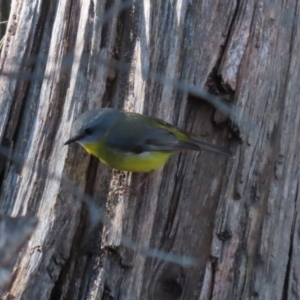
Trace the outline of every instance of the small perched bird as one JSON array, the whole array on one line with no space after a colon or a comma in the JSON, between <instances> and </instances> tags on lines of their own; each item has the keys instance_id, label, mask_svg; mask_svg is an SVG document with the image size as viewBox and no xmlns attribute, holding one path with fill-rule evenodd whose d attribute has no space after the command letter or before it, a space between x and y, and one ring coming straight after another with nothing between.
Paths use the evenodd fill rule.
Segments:
<instances>
[{"instance_id":1,"label":"small perched bird","mask_svg":"<svg viewBox=\"0 0 300 300\"><path fill-rule=\"evenodd\" d=\"M67 145L77 141L89 153L97 157L102 162L110 167L115 169L133 172L149 172L157 169L165 164L173 152L185 150L192 150L199 151L203 149L229 157L233 157L232 153L226 149L194 139L184 132L177 129L173 126L161 120L136 113L124 112L110 108L102 108L88 111L79 116L72 126L72 137L64 144Z\"/></svg>"}]
</instances>

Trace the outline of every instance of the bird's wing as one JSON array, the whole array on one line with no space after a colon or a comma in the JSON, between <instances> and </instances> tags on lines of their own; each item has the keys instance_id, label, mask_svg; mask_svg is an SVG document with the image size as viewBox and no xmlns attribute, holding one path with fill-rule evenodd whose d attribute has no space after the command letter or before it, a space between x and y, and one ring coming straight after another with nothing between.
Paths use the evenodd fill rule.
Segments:
<instances>
[{"instance_id":1,"label":"bird's wing","mask_svg":"<svg viewBox=\"0 0 300 300\"><path fill-rule=\"evenodd\" d=\"M140 153L150 151L170 151L188 149L199 149L196 145L178 139L175 134L178 131L170 125L159 120L153 120L152 118L142 117L139 115L131 114L129 118L125 122L123 121L114 125L105 137L106 145L123 152ZM184 137L188 138L184 134ZM173 133L173 129L175 133Z\"/></svg>"}]
</instances>

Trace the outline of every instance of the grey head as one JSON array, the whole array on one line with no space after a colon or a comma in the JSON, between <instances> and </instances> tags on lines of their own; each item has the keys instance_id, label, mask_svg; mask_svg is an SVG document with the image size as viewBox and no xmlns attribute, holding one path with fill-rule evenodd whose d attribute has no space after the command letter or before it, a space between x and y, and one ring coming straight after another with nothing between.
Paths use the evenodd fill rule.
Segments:
<instances>
[{"instance_id":1,"label":"grey head","mask_svg":"<svg viewBox=\"0 0 300 300\"><path fill-rule=\"evenodd\" d=\"M115 109L109 108L103 108L101 109L94 109L86 112L80 115L75 121L72 126L71 137L65 144L66 145L77 142L83 145L85 144L94 143L98 142L105 134L112 125L117 121L124 116L124 113Z\"/></svg>"}]
</instances>

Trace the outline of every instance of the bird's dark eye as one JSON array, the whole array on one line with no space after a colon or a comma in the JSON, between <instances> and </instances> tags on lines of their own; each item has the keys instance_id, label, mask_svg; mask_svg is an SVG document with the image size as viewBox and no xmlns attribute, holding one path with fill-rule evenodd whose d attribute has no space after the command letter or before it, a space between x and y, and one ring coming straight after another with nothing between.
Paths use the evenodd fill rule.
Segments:
<instances>
[{"instance_id":1,"label":"bird's dark eye","mask_svg":"<svg viewBox=\"0 0 300 300\"><path fill-rule=\"evenodd\" d=\"M86 128L85 131L84 131L86 135L91 135L93 133L93 129L91 128Z\"/></svg>"}]
</instances>

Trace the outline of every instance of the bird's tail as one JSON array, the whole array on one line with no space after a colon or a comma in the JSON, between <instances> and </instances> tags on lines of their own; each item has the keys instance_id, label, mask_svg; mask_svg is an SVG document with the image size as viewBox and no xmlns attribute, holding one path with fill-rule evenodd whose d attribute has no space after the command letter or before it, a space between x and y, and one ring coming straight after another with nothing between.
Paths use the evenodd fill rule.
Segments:
<instances>
[{"instance_id":1,"label":"bird's tail","mask_svg":"<svg viewBox=\"0 0 300 300\"><path fill-rule=\"evenodd\" d=\"M147 139L147 144L143 145L144 151L172 151L193 150L198 151L203 149L209 151L229 157L233 158L234 156L230 150L211 144L201 141L187 137L186 136L187 140L180 140L171 136L171 140L153 139Z\"/></svg>"},{"instance_id":2,"label":"bird's tail","mask_svg":"<svg viewBox=\"0 0 300 300\"><path fill-rule=\"evenodd\" d=\"M186 143L190 145L189 149L197 150L201 149L205 150L219 154L232 158L234 158L234 156L231 151L225 148L211 144L201 141L195 139L191 139L190 141L184 143Z\"/></svg>"}]
</instances>

